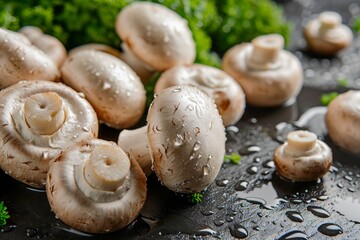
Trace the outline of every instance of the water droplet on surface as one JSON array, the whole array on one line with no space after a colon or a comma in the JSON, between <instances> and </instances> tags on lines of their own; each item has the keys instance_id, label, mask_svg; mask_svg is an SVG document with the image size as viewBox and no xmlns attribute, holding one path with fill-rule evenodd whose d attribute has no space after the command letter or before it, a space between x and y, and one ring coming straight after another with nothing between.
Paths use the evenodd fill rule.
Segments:
<instances>
[{"instance_id":1,"label":"water droplet on surface","mask_svg":"<svg viewBox=\"0 0 360 240\"><path fill-rule=\"evenodd\" d=\"M269 160L264 161L262 165L264 166L262 167L271 168L275 168L275 164L273 160L271 159L267 159Z\"/></svg>"},{"instance_id":2,"label":"water droplet on surface","mask_svg":"<svg viewBox=\"0 0 360 240\"><path fill-rule=\"evenodd\" d=\"M247 171L246 172L250 174L256 174L258 172L258 168L255 166L251 166L245 170Z\"/></svg>"},{"instance_id":3,"label":"water droplet on surface","mask_svg":"<svg viewBox=\"0 0 360 240\"><path fill-rule=\"evenodd\" d=\"M293 230L284 234L275 240L308 240L307 234L302 231L298 230Z\"/></svg>"},{"instance_id":4,"label":"water droplet on surface","mask_svg":"<svg viewBox=\"0 0 360 240\"><path fill-rule=\"evenodd\" d=\"M239 224L234 224L234 225L229 227L230 232L233 237L238 238L246 238L248 236L248 232L246 228Z\"/></svg>"},{"instance_id":5,"label":"water droplet on surface","mask_svg":"<svg viewBox=\"0 0 360 240\"><path fill-rule=\"evenodd\" d=\"M217 180L215 181L217 186L221 187L225 187L229 182L229 180L225 179L221 180Z\"/></svg>"},{"instance_id":6,"label":"water droplet on surface","mask_svg":"<svg viewBox=\"0 0 360 240\"><path fill-rule=\"evenodd\" d=\"M343 229L338 225L333 223L324 223L318 227L318 231L325 235L330 236L336 236L343 233Z\"/></svg>"},{"instance_id":7,"label":"water droplet on surface","mask_svg":"<svg viewBox=\"0 0 360 240\"><path fill-rule=\"evenodd\" d=\"M345 178L343 179L349 180L347 181L352 181L353 180L352 177L351 177L347 175L343 177Z\"/></svg>"},{"instance_id":8,"label":"water droplet on surface","mask_svg":"<svg viewBox=\"0 0 360 240\"><path fill-rule=\"evenodd\" d=\"M308 206L307 209L309 211L314 215L321 218L326 218L330 217L330 213L328 211L321 207L315 206Z\"/></svg>"},{"instance_id":9,"label":"water droplet on surface","mask_svg":"<svg viewBox=\"0 0 360 240\"><path fill-rule=\"evenodd\" d=\"M235 186L235 190L238 191L242 191L246 190L249 184L249 182L245 181L240 181L236 183Z\"/></svg>"},{"instance_id":10,"label":"water droplet on surface","mask_svg":"<svg viewBox=\"0 0 360 240\"><path fill-rule=\"evenodd\" d=\"M328 197L330 196L322 195L324 196L320 196L319 195L318 200L324 201L330 198Z\"/></svg>"},{"instance_id":11,"label":"water droplet on surface","mask_svg":"<svg viewBox=\"0 0 360 240\"><path fill-rule=\"evenodd\" d=\"M10 232L16 228L18 226L14 224L9 224L11 225L8 225L1 227L0 232L2 233L6 233Z\"/></svg>"},{"instance_id":12,"label":"water droplet on surface","mask_svg":"<svg viewBox=\"0 0 360 240\"><path fill-rule=\"evenodd\" d=\"M217 233L216 231L208 227L206 228L204 228L199 230L194 234L197 236L205 236L212 235L216 235Z\"/></svg>"},{"instance_id":13,"label":"water droplet on surface","mask_svg":"<svg viewBox=\"0 0 360 240\"><path fill-rule=\"evenodd\" d=\"M291 221L296 222L303 222L304 220L304 219L300 213L301 212L293 211L288 211L285 213L286 215Z\"/></svg>"},{"instance_id":14,"label":"water droplet on surface","mask_svg":"<svg viewBox=\"0 0 360 240\"><path fill-rule=\"evenodd\" d=\"M222 226L225 222L225 220L221 219L217 219L213 220L213 223L217 226Z\"/></svg>"},{"instance_id":15,"label":"water droplet on surface","mask_svg":"<svg viewBox=\"0 0 360 240\"><path fill-rule=\"evenodd\" d=\"M255 157L257 158L254 158L253 162L256 163L260 163L261 159L259 157Z\"/></svg>"},{"instance_id":16,"label":"water droplet on surface","mask_svg":"<svg viewBox=\"0 0 360 240\"><path fill-rule=\"evenodd\" d=\"M214 214L214 211L210 210L202 210L201 213L205 216L209 216Z\"/></svg>"},{"instance_id":17,"label":"water droplet on surface","mask_svg":"<svg viewBox=\"0 0 360 240\"><path fill-rule=\"evenodd\" d=\"M260 227L258 226L254 226L252 229L256 231L260 231Z\"/></svg>"},{"instance_id":18,"label":"water droplet on surface","mask_svg":"<svg viewBox=\"0 0 360 240\"><path fill-rule=\"evenodd\" d=\"M26 236L29 237L34 237L37 233L38 232L34 229L28 228L26 230Z\"/></svg>"},{"instance_id":19,"label":"water droplet on surface","mask_svg":"<svg viewBox=\"0 0 360 240\"><path fill-rule=\"evenodd\" d=\"M341 183L337 183L337 187L342 188L343 188L343 184Z\"/></svg>"}]
</instances>

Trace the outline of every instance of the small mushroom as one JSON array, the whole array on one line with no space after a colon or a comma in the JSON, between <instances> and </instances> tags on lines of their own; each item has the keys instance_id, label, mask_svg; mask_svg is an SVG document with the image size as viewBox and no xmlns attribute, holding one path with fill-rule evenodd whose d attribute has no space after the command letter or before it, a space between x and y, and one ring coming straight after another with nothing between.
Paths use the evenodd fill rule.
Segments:
<instances>
[{"instance_id":1,"label":"small mushroom","mask_svg":"<svg viewBox=\"0 0 360 240\"><path fill-rule=\"evenodd\" d=\"M124 63L119 59L111 55L104 52L92 50L84 50L70 55L63 65L61 69L64 83L76 90L84 93L87 99L93 106L100 120L111 127L118 128L127 128L136 124L140 119L145 111L146 95L145 89L138 76Z\"/></svg>"},{"instance_id":2,"label":"small mushroom","mask_svg":"<svg viewBox=\"0 0 360 240\"><path fill-rule=\"evenodd\" d=\"M118 58L120 58L122 54L121 53L121 52L116 49L104 44L93 43L89 43L89 44L80 45L80 46L74 48L69 51L69 55L75 54L81 51L88 50L92 50L104 52L112 55Z\"/></svg>"},{"instance_id":3,"label":"small mushroom","mask_svg":"<svg viewBox=\"0 0 360 240\"><path fill-rule=\"evenodd\" d=\"M317 18L310 21L306 26L304 30L304 35L310 50L318 54L328 56L334 55L341 50L348 47L351 43L353 38L351 30L346 25L342 24L342 17L338 13L330 11L320 13Z\"/></svg>"},{"instance_id":4,"label":"small mushroom","mask_svg":"<svg viewBox=\"0 0 360 240\"><path fill-rule=\"evenodd\" d=\"M326 124L328 131L329 135L333 142L342 148L346 150L355 154L360 154L360 91L351 90L347 92L342 94L341 94L331 101L328 106L328 110L326 114Z\"/></svg>"},{"instance_id":5,"label":"small mushroom","mask_svg":"<svg viewBox=\"0 0 360 240\"><path fill-rule=\"evenodd\" d=\"M76 92L70 88L62 84L45 81L29 81L27 82L20 82L5 89L0 92L0 136L0 166L5 172L14 178L24 183L34 187L40 188L44 187L47 172L50 160L58 156L62 150L69 146L72 142L76 142L88 138L97 137L98 131L98 123L96 115L90 104Z\"/></svg>"},{"instance_id":6,"label":"small mushroom","mask_svg":"<svg viewBox=\"0 0 360 240\"><path fill-rule=\"evenodd\" d=\"M136 218L145 202L146 196L146 178L137 162L129 156L118 146L114 143L98 139L92 139L80 142L67 149L57 158L51 161L47 177L46 190L47 195L52 211L66 224L73 228L81 231L93 233L110 232L115 231L124 227L130 223Z\"/></svg>"},{"instance_id":7,"label":"small mushroom","mask_svg":"<svg viewBox=\"0 0 360 240\"><path fill-rule=\"evenodd\" d=\"M19 36L20 34L9 31L0 28L0 50L1 54L0 61L0 89L5 88L22 80L37 80L39 79L51 81L58 81L60 77L60 74L58 69L54 62L40 50L34 46L30 45L24 38Z\"/></svg>"},{"instance_id":8,"label":"small mushroom","mask_svg":"<svg viewBox=\"0 0 360 240\"><path fill-rule=\"evenodd\" d=\"M245 95L238 83L230 76L226 73L216 68L199 64L195 64L188 66L177 66L165 71L157 81L155 87L155 92L159 92L162 90L171 86L182 85L189 85L197 87L214 100L225 125L226 126L237 123L236 122L240 119L244 112L245 106Z\"/></svg>"},{"instance_id":9,"label":"small mushroom","mask_svg":"<svg viewBox=\"0 0 360 240\"><path fill-rule=\"evenodd\" d=\"M303 81L303 70L300 61L291 53L283 49L284 41L282 36L277 34L271 34L255 38L251 43L246 43L235 46L228 50L224 56L222 66L225 72L226 72L236 79L244 91L246 98L246 102L254 106L269 107L278 106L283 104L292 98L296 97L301 89Z\"/></svg>"},{"instance_id":10,"label":"small mushroom","mask_svg":"<svg viewBox=\"0 0 360 240\"><path fill-rule=\"evenodd\" d=\"M159 4L147 2L135 2L122 9L117 17L116 24L116 30L123 42L124 51L130 51L132 60L138 59L140 63L143 63L144 67L150 70L162 71L176 65L191 64L195 58L195 44L190 30L185 19L181 18L177 13Z\"/></svg>"},{"instance_id":11,"label":"small mushroom","mask_svg":"<svg viewBox=\"0 0 360 240\"><path fill-rule=\"evenodd\" d=\"M290 132L287 137L287 141L276 149L274 156L274 160L278 173L282 176L290 180L302 182L315 180L321 177L327 173L332 164L332 154L331 150L327 145L327 144L317 139L316 134L308 131L299 130L299 131Z\"/></svg>"},{"instance_id":12,"label":"small mushroom","mask_svg":"<svg viewBox=\"0 0 360 240\"><path fill-rule=\"evenodd\" d=\"M225 130L220 116L212 99L205 94L200 90L191 86L175 86L167 88L159 93L157 95L150 106L147 117L147 132L149 149L153 160L154 171L161 182L170 189L176 192L188 193L193 192L200 192L213 182L217 175L223 162L225 151Z\"/></svg>"},{"instance_id":13,"label":"small mushroom","mask_svg":"<svg viewBox=\"0 0 360 240\"><path fill-rule=\"evenodd\" d=\"M67 56L67 51L63 44L56 38L50 35L46 34L44 34L40 28L33 26L27 26L20 29L19 32L25 35L31 42L34 45L41 50L48 56L53 60L58 67L61 67Z\"/></svg>"},{"instance_id":14,"label":"small mushroom","mask_svg":"<svg viewBox=\"0 0 360 240\"><path fill-rule=\"evenodd\" d=\"M144 172L148 177L152 172L152 160L149 149L147 141L147 128L148 127L144 126L137 129L129 130L124 129L120 133L118 139L118 145L127 153L133 156L136 161L137 161Z\"/></svg>"}]
</instances>

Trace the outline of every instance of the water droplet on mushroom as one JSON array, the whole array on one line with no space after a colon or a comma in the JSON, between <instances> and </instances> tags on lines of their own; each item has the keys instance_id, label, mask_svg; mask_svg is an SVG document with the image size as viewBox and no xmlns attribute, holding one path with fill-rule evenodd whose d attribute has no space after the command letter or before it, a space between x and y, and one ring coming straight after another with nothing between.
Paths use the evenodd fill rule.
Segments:
<instances>
[{"instance_id":1,"label":"water droplet on mushroom","mask_svg":"<svg viewBox=\"0 0 360 240\"><path fill-rule=\"evenodd\" d=\"M25 60L25 57L21 57L20 60L23 61Z\"/></svg>"},{"instance_id":2,"label":"water droplet on mushroom","mask_svg":"<svg viewBox=\"0 0 360 240\"><path fill-rule=\"evenodd\" d=\"M333 223L324 223L318 227L318 231L325 235L330 236L336 236L343 233L343 229L338 225Z\"/></svg>"},{"instance_id":3,"label":"water droplet on mushroom","mask_svg":"<svg viewBox=\"0 0 360 240\"><path fill-rule=\"evenodd\" d=\"M208 176L211 171L211 168L209 164L205 164L207 165L203 166L203 176Z\"/></svg>"},{"instance_id":4,"label":"water droplet on mushroom","mask_svg":"<svg viewBox=\"0 0 360 240\"><path fill-rule=\"evenodd\" d=\"M245 181L240 181L236 183L235 186L235 190L238 191L242 191L246 190L249 184L249 182Z\"/></svg>"},{"instance_id":5,"label":"water droplet on mushroom","mask_svg":"<svg viewBox=\"0 0 360 240\"><path fill-rule=\"evenodd\" d=\"M31 76L34 72L35 71L31 69L30 71L29 69L29 74L31 74Z\"/></svg>"},{"instance_id":6,"label":"water droplet on mushroom","mask_svg":"<svg viewBox=\"0 0 360 240\"><path fill-rule=\"evenodd\" d=\"M83 98L85 98L85 94L82 92L78 92L78 95Z\"/></svg>"},{"instance_id":7,"label":"water droplet on mushroom","mask_svg":"<svg viewBox=\"0 0 360 240\"><path fill-rule=\"evenodd\" d=\"M174 146L177 147L181 146L184 142L183 136L181 134L177 134L176 138L175 139Z\"/></svg>"},{"instance_id":8,"label":"water droplet on mushroom","mask_svg":"<svg viewBox=\"0 0 360 240\"><path fill-rule=\"evenodd\" d=\"M276 239L279 240L308 240L308 238L305 232L298 230L293 230L284 234L278 238Z\"/></svg>"},{"instance_id":9,"label":"water droplet on mushroom","mask_svg":"<svg viewBox=\"0 0 360 240\"><path fill-rule=\"evenodd\" d=\"M109 66L112 70L113 68L114 70L115 66L114 64L110 64Z\"/></svg>"},{"instance_id":10,"label":"water droplet on mushroom","mask_svg":"<svg viewBox=\"0 0 360 240\"><path fill-rule=\"evenodd\" d=\"M83 131L88 132L90 131L88 127L85 126L83 127L82 128Z\"/></svg>"},{"instance_id":11,"label":"water droplet on mushroom","mask_svg":"<svg viewBox=\"0 0 360 240\"><path fill-rule=\"evenodd\" d=\"M103 85L103 90L106 90L111 88L111 84L110 84L107 82L106 81Z\"/></svg>"},{"instance_id":12,"label":"water droplet on mushroom","mask_svg":"<svg viewBox=\"0 0 360 240\"><path fill-rule=\"evenodd\" d=\"M288 211L285 213L286 215L291 221L296 222L303 222L304 220L304 219L300 213L301 212L293 211Z\"/></svg>"},{"instance_id":13,"label":"water droplet on mushroom","mask_svg":"<svg viewBox=\"0 0 360 240\"><path fill-rule=\"evenodd\" d=\"M45 151L43 152L42 153L42 157L44 160L48 160L49 158L49 152Z\"/></svg>"},{"instance_id":14,"label":"water droplet on mushroom","mask_svg":"<svg viewBox=\"0 0 360 240\"><path fill-rule=\"evenodd\" d=\"M321 218L326 218L330 217L330 213L328 211L321 207L315 206L308 206L307 209L309 211L314 215Z\"/></svg>"},{"instance_id":15,"label":"water droplet on mushroom","mask_svg":"<svg viewBox=\"0 0 360 240\"><path fill-rule=\"evenodd\" d=\"M181 91L181 87L177 87L173 89L173 92L180 92Z\"/></svg>"},{"instance_id":16,"label":"water droplet on mushroom","mask_svg":"<svg viewBox=\"0 0 360 240\"><path fill-rule=\"evenodd\" d=\"M198 151L200 149L201 145L200 141L196 141L194 144L193 149L193 151Z\"/></svg>"},{"instance_id":17,"label":"water droplet on mushroom","mask_svg":"<svg viewBox=\"0 0 360 240\"><path fill-rule=\"evenodd\" d=\"M164 40L163 38L164 43L168 43L170 40L171 39L167 36L164 36Z\"/></svg>"},{"instance_id":18,"label":"water droplet on mushroom","mask_svg":"<svg viewBox=\"0 0 360 240\"><path fill-rule=\"evenodd\" d=\"M126 96L129 97L131 96L131 91L130 90L126 90Z\"/></svg>"},{"instance_id":19,"label":"water droplet on mushroom","mask_svg":"<svg viewBox=\"0 0 360 240\"><path fill-rule=\"evenodd\" d=\"M246 238L248 236L248 232L247 232L246 228L241 225L236 223L237 224L233 224L235 225L229 227L231 235L236 238Z\"/></svg>"},{"instance_id":20,"label":"water droplet on mushroom","mask_svg":"<svg viewBox=\"0 0 360 240\"><path fill-rule=\"evenodd\" d=\"M158 93L156 93L153 95L154 99L158 97Z\"/></svg>"},{"instance_id":21,"label":"water droplet on mushroom","mask_svg":"<svg viewBox=\"0 0 360 240\"><path fill-rule=\"evenodd\" d=\"M73 137L74 139L77 138L78 138L78 134L75 134Z\"/></svg>"}]
</instances>

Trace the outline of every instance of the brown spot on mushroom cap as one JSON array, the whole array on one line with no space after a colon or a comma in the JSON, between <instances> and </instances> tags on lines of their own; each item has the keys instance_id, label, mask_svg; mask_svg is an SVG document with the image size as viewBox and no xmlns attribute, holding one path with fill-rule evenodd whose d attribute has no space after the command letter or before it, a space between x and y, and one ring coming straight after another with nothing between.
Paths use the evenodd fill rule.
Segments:
<instances>
[{"instance_id":1,"label":"brown spot on mushroom cap","mask_svg":"<svg viewBox=\"0 0 360 240\"><path fill-rule=\"evenodd\" d=\"M58 69L54 62L40 50L34 46L30 45L20 38L18 33L14 33L8 30L0 29L0 50L1 54L0 63L0 89L7 87L21 80L39 80L39 79L51 81L55 81L59 80L60 74Z\"/></svg>"},{"instance_id":2,"label":"brown spot on mushroom cap","mask_svg":"<svg viewBox=\"0 0 360 240\"><path fill-rule=\"evenodd\" d=\"M332 153L330 148L323 142L312 137L311 135L316 135L307 131L297 131L289 133L288 138L292 137L288 141L278 147L274 154L274 161L278 173L282 176L290 180L302 182L315 180L326 174L332 165Z\"/></svg>"},{"instance_id":3,"label":"brown spot on mushroom cap","mask_svg":"<svg viewBox=\"0 0 360 240\"><path fill-rule=\"evenodd\" d=\"M73 90L63 84L46 81L29 81L27 82L20 82L1 91L0 94L0 129L0 147L2 150L0 153L0 165L2 169L15 179L34 187L40 188L44 187L45 180L49 161L59 155L64 148L68 147L71 143L92 137L96 137L98 133L98 123L96 115L90 104ZM32 131L25 120L24 109L25 100L30 96L45 92L49 92L56 93L62 100L65 113L65 121L57 131L50 135L39 135ZM8 156L14 156L10 159Z\"/></svg>"},{"instance_id":4,"label":"brown spot on mushroom cap","mask_svg":"<svg viewBox=\"0 0 360 240\"><path fill-rule=\"evenodd\" d=\"M95 192L98 196L97 200L92 197L88 197L78 185L79 178L83 177L77 173L82 173L81 169L86 165L91 153L95 147L103 145L120 148L114 143L98 139L91 139L72 146L62 153L60 160L51 162L47 179L46 190L48 199L51 207L54 212L63 222L71 227L81 231L95 233L115 231L124 227L133 221L139 213L146 199L146 177L137 163L134 159L130 158L131 164L130 171L127 178L127 184L119 186L119 188L113 191L105 191L89 187L89 191Z\"/></svg>"},{"instance_id":5,"label":"brown spot on mushroom cap","mask_svg":"<svg viewBox=\"0 0 360 240\"><path fill-rule=\"evenodd\" d=\"M162 90L171 86L182 85L190 85L198 88L214 100L221 115L225 126L235 124L240 119L244 112L245 108L245 96L239 84L229 75L223 71L216 68L199 64L194 64L189 66L177 66L165 71L157 81L155 87L155 92L159 92Z\"/></svg>"},{"instance_id":6,"label":"brown spot on mushroom cap","mask_svg":"<svg viewBox=\"0 0 360 240\"><path fill-rule=\"evenodd\" d=\"M348 47L351 43L353 37L350 28L345 25L341 24L341 17L338 13L329 11L319 14L318 18L312 20L305 26L304 31L304 36L307 42L309 49L314 52L321 55L330 56L335 54L341 50Z\"/></svg>"},{"instance_id":7,"label":"brown spot on mushroom cap","mask_svg":"<svg viewBox=\"0 0 360 240\"><path fill-rule=\"evenodd\" d=\"M342 148L346 150L356 154L360 154L360 91L351 90L338 96L333 100L332 100L328 106L328 110L326 114L326 124L328 131L329 135L333 142Z\"/></svg>"},{"instance_id":8,"label":"brown spot on mushroom cap","mask_svg":"<svg viewBox=\"0 0 360 240\"><path fill-rule=\"evenodd\" d=\"M220 116L212 100L200 90L191 86L174 86L161 91L151 104L147 117L148 125L148 142L154 165L154 170L159 179L165 186L174 191L179 192L199 192L211 184L216 177L222 164L225 151L225 130Z\"/></svg>"},{"instance_id":9,"label":"brown spot on mushroom cap","mask_svg":"<svg viewBox=\"0 0 360 240\"><path fill-rule=\"evenodd\" d=\"M104 52L91 50L84 50L70 55L63 65L61 69L64 83L70 86L76 90L84 93L87 99L93 106L100 120L111 127L118 128L127 128L136 124L144 113L146 100L146 92L138 76L123 62L119 59L111 55Z\"/></svg>"},{"instance_id":10,"label":"brown spot on mushroom cap","mask_svg":"<svg viewBox=\"0 0 360 240\"><path fill-rule=\"evenodd\" d=\"M246 98L246 102L251 105L257 106L268 107L277 106L283 104L292 97L296 97L301 89L303 81L303 71L300 61L293 55L289 52L284 50L280 51L278 59L279 63L278 64L274 64L275 68L259 70L253 69L248 65L248 55L251 54L252 45L248 43L237 45L228 50L224 56L222 67L226 72L236 79L244 91Z\"/></svg>"},{"instance_id":11,"label":"brown spot on mushroom cap","mask_svg":"<svg viewBox=\"0 0 360 240\"><path fill-rule=\"evenodd\" d=\"M132 52L140 59L148 65L157 70L162 71L176 65L191 64L195 58L195 44L190 29L188 28L186 20L181 18L177 13L159 4L147 2L136 2L122 9L117 18L116 25L116 30L120 37L127 45Z\"/></svg>"}]
</instances>

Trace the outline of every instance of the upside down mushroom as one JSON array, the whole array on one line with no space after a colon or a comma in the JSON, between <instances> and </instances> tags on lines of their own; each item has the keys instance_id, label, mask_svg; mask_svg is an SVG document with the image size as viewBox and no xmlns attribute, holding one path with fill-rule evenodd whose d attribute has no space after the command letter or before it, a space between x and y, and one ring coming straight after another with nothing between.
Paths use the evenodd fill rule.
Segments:
<instances>
[{"instance_id":1,"label":"upside down mushroom","mask_svg":"<svg viewBox=\"0 0 360 240\"><path fill-rule=\"evenodd\" d=\"M118 146L114 143L98 139L91 139L91 140L79 142L66 150L57 158L51 162L47 177L46 192L52 211L66 224L73 228L81 231L93 233L110 232L115 231L124 227L133 221L139 213L146 199L146 177L137 163Z\"/></svg>"},{"instance_id":2,"label":"upside down mushroom","mask_svg":"<svg viewBox=\"0 0 360 240\"><path fill-rule=\"evenodd\" d=\"M299 130L299 131L290 132L287 137L287 141L276 149L274 156L274 161L278 173L282 176L290 180L303 182L316 180L326 174L330 168L332 163L332 153L330 148L322 141L317 139L317 135L311 132Z\"/></svg>"},{"instance_id":3,"label":"upside down mushroom","mask_svg":"<svg viewBox=\"0 0 360 240\"><path fill-rule=\"evenodd\" d=\"M36 47L30 44L28 40L25 40L22 34L11 32L13 31L5 30L0 28L0 50L1 54L0 59L0 89L5 88L22 80L39 80L58 81L60 77L60 73L54 62L42 51Z\"/></svg>"},{"instance_id":4,"label":"upside down mushroom","mask_svg":"<svg viewBox=\"0 0 360 240\"><path fill-rule=\"evenodd\" d=\"M355 154L360 154L360 91L358 90L351 90L347 92L342 94L341 94L331 101L328 106L328 110L326 114L326 124L330 138L332 139L332 141L342 148L346 150Z\"/></svg>"},{"instance_id":5,"label":"upside down mushroom","mask_svg":"<svg viewBox=\"0 0 360 240\"><path fill-rule=\"evenodd\" d=\"M189 85L197 87L214 100L216 105L223 120L225 126L234 124L240 119L244 112L245 106L245 95L238 83L233 78L223 71L216 68L199 64L194 64L187 66L176 66L164 72L157 81L155 87L154 92L159 92L167 87L179 85Z\"/></svg>"},{"instance_id":6,"label":"upside down mushroom","mask_svg":"<svg viewBox=\"0 0 360 240\"><path fill-rule=\"evenodd\" d=\"M147 117L147 128L148 143L153 162L153 167L156 174L159 179L165 186L174 191L183 193L200 192L213 182L217 175L223 162L225 151L225 131L221 117L212 99L200 90L194 87L185 85L166 88L157 95L150 106Z\"/></svg>"},{"instance_id":7,"label":"upside down mushroom","mask_svg":"<svg viewBox=\"0 0 360 240\"><path fill-rule=\"evenodd\" d=\"M47 171L49 167L49 161L59 155L63 149L69 146L72 142L76 142L88 138L97 137L98 131L98 121L95 112L89 103L76 92L63 84L46 81L29 81L27 82L20 82L5 89L0 92L0 136L0 167L8 174L12 177L24 183L34 187L40 188L44 187Z\"/></svg>"},{"instance_id":8,"label":"upside down mushroom","mask_svg":"<svg viewBox=\"0 0 360 240\"><path fill-rule=\"evenodd\" d=\"M245 93L247 103L251 105L262 107L272 107L281 105L285 103L290 99L296 97L301 89L303 81L303 70L300 61L291 53L283 49L284 45L284 40L282 36L277 34L272 34L257 37L250 43L246 43L234 46L225 53L222 66L225 72L226 72L238 81Z\"/></svg>"},{"instance_id":9,"label":"upside down mushroom","mask_svg":"<svg viewBox=\"0 0 360 240\"><path fill-rule=\"evenodd\" d=\"M342 22L342 17L338 13L330 11L320 13L317 18L310 21L306 26L304 30L304 35L308 45L308 48L312 51L319 54L329 56L334 55L341 50L348 47L351 43L353 37L350 28L340 22Z\"/></svg>"}]
</instances>

